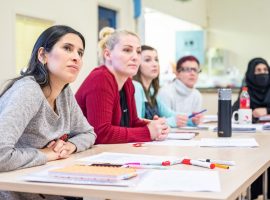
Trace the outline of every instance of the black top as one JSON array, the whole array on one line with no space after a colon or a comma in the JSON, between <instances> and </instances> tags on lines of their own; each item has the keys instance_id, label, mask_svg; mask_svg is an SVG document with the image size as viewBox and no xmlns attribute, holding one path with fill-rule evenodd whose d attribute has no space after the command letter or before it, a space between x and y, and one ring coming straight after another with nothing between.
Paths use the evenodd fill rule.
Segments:
<instances>
[{"instance_id":1,"label":"black top","mask_svg":"<svg viewBox=\"0 0 270 200\"><path fill-rule=\"evenodd\" d=\"M268 67L268 71L270 74L270 69L268 64L267 61L262 58L254 58L248 63L248 67L243 82L243 86L247 86L248 87L248 91L250 98L250 107L251 109L255 109L261 107L263 107L267 109L267 113L270 114L270 81L269 74L255 74L255 69L258 64L264 64ZM240 89L239 95L237 101L233 104L232 111L235 111L239 109L240 97L241 90Z\"/></svg>"},{"instance_id":2,"label":"black top","mask_svg":"<svg viewBox=\"0 0 270 200\"><path fill-rule=\"evenodd\" d=\"M126 95L124 89L123 89L119 92L120 98L120 104L122 112L121 120L120 125L122 127L129 127L129 113L126 99Z\"/></svg>"},{"instance_id":3,"label":"black top","mask_svg":"<svg viewBox=\"0 0 270 200\"><path fill-rule=\"evenodd\" d=\"M154 115L158 115L159 117L158 109L157 105L156 105L152 107L149 103L150 102L145 102L145 118L148 119L153 120Z\"/></svg>"}]
</instances>

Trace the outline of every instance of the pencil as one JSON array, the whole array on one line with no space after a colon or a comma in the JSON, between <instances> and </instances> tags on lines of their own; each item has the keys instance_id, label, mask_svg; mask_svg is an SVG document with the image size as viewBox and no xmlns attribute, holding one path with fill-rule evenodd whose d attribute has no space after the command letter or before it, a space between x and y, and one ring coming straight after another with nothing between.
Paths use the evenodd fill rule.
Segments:
<instances>
[{"instance_id":1,"label":"pencil","mask_svg":"<svg viewBox=\"0 0 270 200\"><path fill-rule=\"evenodd\" d=\"M228 165L220 164L215 163L215 165L214 163L215 167L226 169L229 169L229 166Z\"/></svg>"}]
</instances>

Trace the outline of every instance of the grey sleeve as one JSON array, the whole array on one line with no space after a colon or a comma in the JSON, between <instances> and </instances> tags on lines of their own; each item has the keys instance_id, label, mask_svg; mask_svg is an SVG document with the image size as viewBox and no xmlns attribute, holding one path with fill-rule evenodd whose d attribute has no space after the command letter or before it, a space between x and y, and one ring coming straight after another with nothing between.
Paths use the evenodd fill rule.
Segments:
<instances>
[{"instance_id":1,"label":"grey sleeve","mask_svg":"<svg viewBox=\"0 0 270 200\"><path fill-rule=\"evenodd\" d=\"M96 134L94 132L94 128L90 125L85 117L82 112L73 94L71 95L70 96L71 103L72 105L72 109L70 113L71 117L70 116L71 122L71 133L72 137L68 140L71 142L77 147L77 152L83 151L93 146L95 142L96 138Z\"/></svg>"},{"instance_id":2,"label":"grey sleeve","mask_svg":"<svg viewBox=\"0 0 270 200\"><path fill-rule=\"evenodd\" d=\"M39 86L31 83L28 83L17 86L18 87L14 86L7 91L4 96L1 97L0 111L0 133L1 137L0 144L0 172L7 171L34 166L45 164L47 161L46 156L37 149L29 147L27 148L18 148L16 144L30 121L34 117L38 111L41 104L42 98L40 94L40 90Z\"/></svg>"}]
</instances>

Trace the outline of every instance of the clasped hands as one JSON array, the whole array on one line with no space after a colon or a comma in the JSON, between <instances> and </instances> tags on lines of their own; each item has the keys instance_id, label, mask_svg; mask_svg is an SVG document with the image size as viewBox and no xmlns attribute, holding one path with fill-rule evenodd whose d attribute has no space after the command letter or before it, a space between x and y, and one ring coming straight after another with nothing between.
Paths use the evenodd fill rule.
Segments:
<instances>
[{"instance_id":1,"label":"clasped hands","mask_svg":"<svg viewBox=\"0 0 270 200\"><path fill-rule=\"evenodd\" d=\"M164 140L166 139L170 129L169 130L169 126L166 124L166 120L163 118L161 118L156 115L153 118L153 120L149 120L147 125L149 130L150 134L152 140L156 140L159 141Z\"/></svg>"},{"instance_id":2,"label":"clasped hands","mask_svg":"<svg viewBox=\"0 0 270 200\"><path fill-rule=\"evenodd\" d=\"M60 140L62 139L58 139L50 142L48 144L45 148L39 150L42 151L47 156L47 160L50 161L67 158L74 152L76 151L76 146L72 143L68 141Z\"/></svg>"}]
</instances>

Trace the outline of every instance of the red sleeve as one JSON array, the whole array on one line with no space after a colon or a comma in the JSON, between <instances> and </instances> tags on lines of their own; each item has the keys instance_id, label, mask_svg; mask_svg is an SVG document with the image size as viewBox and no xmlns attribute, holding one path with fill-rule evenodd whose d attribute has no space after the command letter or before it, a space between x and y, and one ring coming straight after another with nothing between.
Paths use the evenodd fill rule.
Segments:
<instances>
[{"instance_id":1,"label":"red sleeve","mask_svg":"<svg viewBox=\"0 0 270 200\"><path fill-rule=\"evenodd\" d=\"M105 144L135 142L151 141L149 130L147 126L143 123L141 127L125 128L127 127L120 127L120 120L121 116L120 103L119 107L116 100L117 96L118 90L115 86L114 80L110 80L110 77L106 77L105 79L99 79L99 77L93 77L92 80L88 81L87 90L88 90L85 97L86 111L87 109L86 115L89 122L94 128L97 135L96 144Z\"/></svg>"}]
</instances>

